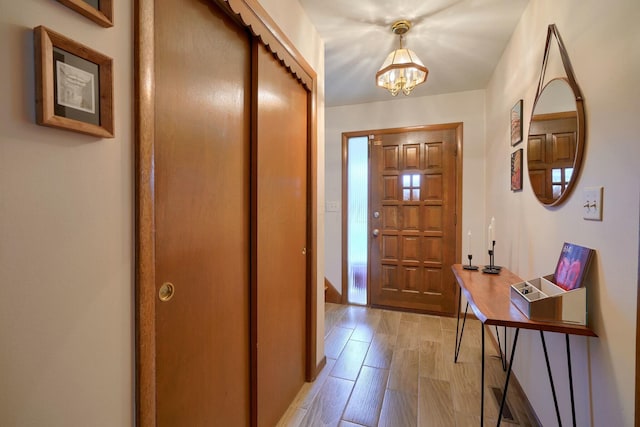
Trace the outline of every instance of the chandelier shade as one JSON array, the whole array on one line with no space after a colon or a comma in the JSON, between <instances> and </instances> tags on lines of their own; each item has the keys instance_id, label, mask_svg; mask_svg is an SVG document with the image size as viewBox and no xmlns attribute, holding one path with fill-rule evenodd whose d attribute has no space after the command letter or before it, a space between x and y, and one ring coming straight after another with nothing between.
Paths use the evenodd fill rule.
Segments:
<instances>
[{"instance_id":1,"label":"chandelier shade","mask_svg":"<svg viewBox=\"0 0 640 427\"><path fill-rule=\"evenodd\" d=\"M392 27L393 32L400 35L400 48L395 50L390 53L376 74L376 85L386 89L395 97L401 90L405 95L409 95L412 90L418 85L425 82L428 74L428 69L413 51L402 46L402 37L410 28L408 21L397 21Z\"/></svg>"}]
</instances>

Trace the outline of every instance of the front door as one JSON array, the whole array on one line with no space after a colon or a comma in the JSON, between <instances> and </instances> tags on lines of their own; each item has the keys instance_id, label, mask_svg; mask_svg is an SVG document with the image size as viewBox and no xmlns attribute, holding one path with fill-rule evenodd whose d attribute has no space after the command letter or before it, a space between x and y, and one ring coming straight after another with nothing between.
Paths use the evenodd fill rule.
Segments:
<instances>
[{"instance_id":1,"label":"front door","mask_svg":"<svg viewBox=\"0 0 640 427\"><path fill-rule=\"evenodd\" d=\"M372 305L447 314L454 314L457 287L450 267L456 260L457 131L455 127L441 127L436 128L375 134L371 140L370 229L370 301Z\"/></svg>"}]
</instances>

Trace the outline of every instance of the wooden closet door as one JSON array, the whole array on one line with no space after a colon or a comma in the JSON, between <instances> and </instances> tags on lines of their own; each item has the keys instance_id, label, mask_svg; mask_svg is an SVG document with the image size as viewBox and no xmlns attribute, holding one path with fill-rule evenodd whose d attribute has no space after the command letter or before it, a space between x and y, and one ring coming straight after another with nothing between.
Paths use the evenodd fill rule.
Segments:
<instances>
[{"instance_id":1,"label":"wooden closet door","mask_svg":"<svg viewBox=\"0 0 640 427\"><path fill-rule=\"evenodd\" d=\"M303 385L305 376L306 316L306 301L307 183L307 121L308 101L306 89L261 45L256 45L257 113L257 134L255 150L256 243L255 247L257 263L255 282L256 309L257 425L272 426L276 424Z\"/></svg>"},{"instance_id":2,"label":"wooden closet door","mask_svg":"<svg viewBox=\"0 0 640 427\"><path fill-rule=\"evenodd\" d=\"M156 293L168 281L176 288L173 297L167 301L156 300L156 418L157 426L248 426L250 421L249 289L250 285L250 144L251 60L250 39L246 32L213 5L199 0L163 0L155 3L155 83Z\"/></svg>"}]
</instances>

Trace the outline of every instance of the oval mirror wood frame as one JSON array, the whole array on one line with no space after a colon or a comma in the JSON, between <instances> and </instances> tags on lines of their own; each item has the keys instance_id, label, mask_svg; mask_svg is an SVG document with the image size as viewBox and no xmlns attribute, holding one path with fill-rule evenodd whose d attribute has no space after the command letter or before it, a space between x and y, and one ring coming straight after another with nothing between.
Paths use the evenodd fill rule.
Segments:
<instances>
[{"instance_id":1,"label":"oval mirror wood frame","mask_svg":"<svg viewBox=\"0 0 640 427\"><path fill-rule=\"evenodd\" d=\"M586 142L585 133L586 126L584 104L582 93L576 81L572 66L567 52L558 30L555 24L550 24L548 29L543 60L534 104L529 125L529 132L527 146L528 154L527 159L528 169L528 173L532 189L535 188L534 178L531 172L531 127L536 110L537 105L545 88L545 73L548 63L552 36L556 40L562 62L566 75L559 78L566 81L572 91L575 98L576 115L575 144L575 151L573 159L573 170L569 181L559 197L555 199L549 198L543 198L534 191L534 193L540 202L547 207L555 207L560 205L567 200L575 187L580 174ZM550 170L545 179L551 180ZM559 79L557 76L550 80Z\"/></svg>"}]
</instances>

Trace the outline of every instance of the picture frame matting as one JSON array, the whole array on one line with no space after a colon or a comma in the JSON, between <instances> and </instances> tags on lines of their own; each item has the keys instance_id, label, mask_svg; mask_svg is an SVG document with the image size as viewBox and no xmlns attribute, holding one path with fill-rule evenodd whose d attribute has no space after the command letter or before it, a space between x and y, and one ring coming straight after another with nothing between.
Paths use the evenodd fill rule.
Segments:
<instances>
[{"instance_id":1,"label":"picture frame matting","mask_svg":"<svg viewBox=\"0 0 640 427\"><path fill-rule=\"evenodd\" d=\"M108 138L114 137L113 103L113 82L112 59L43 26L34 28L36 95L36 122L41 125L70 130L90 135Z\"/></svg>"}]
</instances>

